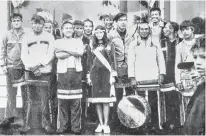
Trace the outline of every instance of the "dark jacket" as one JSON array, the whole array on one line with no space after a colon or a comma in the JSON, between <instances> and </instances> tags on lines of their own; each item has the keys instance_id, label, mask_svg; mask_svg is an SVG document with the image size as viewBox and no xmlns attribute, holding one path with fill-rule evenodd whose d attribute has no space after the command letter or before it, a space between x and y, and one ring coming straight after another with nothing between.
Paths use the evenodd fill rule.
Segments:
<instances>
[{"instance_id":1,"label":"dark jacket","mask_svg":"<svg viewBox=\"0 0 206 136\"><path fill-rule=\"evenodd\" d=\"M200 84L198 85L197 89L194 94L191 98L189 103L187 107L186 116L186 120L184 126L184 133L188 135L196 135L205 134L205 80Z\"/></svg>"}]
</instances>

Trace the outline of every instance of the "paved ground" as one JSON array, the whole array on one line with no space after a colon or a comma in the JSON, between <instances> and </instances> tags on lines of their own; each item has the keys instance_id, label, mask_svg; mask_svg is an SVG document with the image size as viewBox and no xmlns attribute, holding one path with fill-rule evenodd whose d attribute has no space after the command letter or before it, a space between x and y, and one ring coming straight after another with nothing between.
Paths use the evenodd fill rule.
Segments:
<instances>
[{"instance_id":1,"label":"paved ground","mask_svg":"<svg viewBox=\"0 0 206 136\"><path fill-rule=\"evenodd\" d=\"M154 130L150 130L147 132L140 130L135 129L131 129L127 128L122 125L117 125L119 126L111 126L111 134L109 135L180 135L181 133L181 128L177 128L171 131L165 130L157 130L159 129ZM99 133L95 133L94 131L97 126L97 123L92 122L88 121L86 121L83 127L82 135L98 135L100 136L105 135L107 134ZM0 130L0 134L18 135L20 134L19 131L21 127L22 123L22 122L21 118L20 120L16 120L14 124L11 125L11 129L5 130ZM30 133L27 135L45 135L46 133L39 129L35 129L37 130L34 130ZM63 135L72 135L72 133L66 133Z\"/></svg>"}]
</instances>

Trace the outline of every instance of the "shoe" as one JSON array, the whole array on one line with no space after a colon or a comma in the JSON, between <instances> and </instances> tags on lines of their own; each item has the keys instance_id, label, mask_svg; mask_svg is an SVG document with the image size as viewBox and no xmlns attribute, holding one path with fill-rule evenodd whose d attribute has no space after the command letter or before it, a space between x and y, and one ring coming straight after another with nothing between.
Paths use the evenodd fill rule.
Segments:
<instances>
[{"instance_id":1,"label":"shoe","mask_svg":"<svg viewBox=\"0 0 206 136\"><path fill-rule=\"evenodd\" d=\"M105 134L109 134L110 132L110 128L107 124L107 126L104 126L103 129Z\"/></svg>"},{"instance_id":2,"label":"shoe","mask_svg":"<svg viewBox=\"0 0 206 136\"><path fill-rule=\"evenodd\" d=\"M31 128L28 126L25 127L21 129L20 130L20 134L23 135L27 134L31 132Z\"/></svg>"},{"instance_id":3,"label":"shoe","mask_svg":"<svg viewBox=\"0 0 206 136\"><path fill-rule=\"evenodd\" d=\"M60 128L56 130L57 135L58 134L62 134L68 132L68 130L63 128Z\"/></svg>"},{"instance_id":4,"label":"shoe","mask_svg":"<svg viewBox=\"0 0 206 136\"><path fill-rule=\"evenodd\" d=\"M96 133L99 133L103 131L103 125L101 125L99 124L97 128L95 130Z\"/></svg>"},{"instance_id":5,"label":"shoe","mask_svg":"<svg viewBox=\"0 0 206 136\"><path fill-rule=\"evenodd\" d=\"M73 134L76 135L81 135L81 132L76 132L72 131Z\"/></svg>"},{"instance_id":6,"label":"shoe","mask_svg":"<svg viewBox=\"0 0 206 136\"><path fill-rule=\"evenodd\" d=\"M46 126L44 129L47 134L55 133L54 132L54 131L50 126Z\"/></svg>"}]
</instances>

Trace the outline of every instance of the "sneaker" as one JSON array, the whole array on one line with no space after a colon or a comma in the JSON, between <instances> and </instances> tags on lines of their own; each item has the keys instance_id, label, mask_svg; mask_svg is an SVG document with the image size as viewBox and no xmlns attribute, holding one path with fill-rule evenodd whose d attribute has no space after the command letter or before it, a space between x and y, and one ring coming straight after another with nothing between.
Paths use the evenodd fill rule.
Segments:
<instances>
[{"instance_id":1,"label":"sneaker","mask_svg":"<svg viewBox=\"0 0 206 136\"><path fill-rule=\"evenodd\" d=\"M104 133L109 134L110 132L110 128L107 124L107 126L104 126L103 130L104 128Z\"/></svg>"},{"instance_id":2,"label":"sneaker","mask_svg":"<svg viewBox=\"0 0 206 136\"><path fill-rule=\"evenodd\" d=\"M103 128L103 127L104 126L99 124L97 128L95 130L96 133L98 133L102 132Z\"/></svg>"}]
</instances>

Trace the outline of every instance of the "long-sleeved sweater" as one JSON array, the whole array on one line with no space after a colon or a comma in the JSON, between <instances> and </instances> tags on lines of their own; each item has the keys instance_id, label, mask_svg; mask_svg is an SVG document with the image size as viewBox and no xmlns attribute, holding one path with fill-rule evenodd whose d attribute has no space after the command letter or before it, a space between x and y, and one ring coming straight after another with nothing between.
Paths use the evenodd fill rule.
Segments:
<instances>
[{"instance_id":1,"label":"long-sleeved sweater","mask_svg":"<svg viewBox=\"0 0 206 136\"><path fill-rule=\"evenodd\" d=\"M70 39L60 39L55 41L54 44L54 48L56 55L58 52L58 50L60 50L69 54L70 54L67 58L63 59L58 58L57 67L57 73L65 73L67 72L67 68L75 68L77 72L78 72L82 71L81 56L82 56L84 51L84 47L83 43L81 39L77 39L74 38ZM74 55L77 54L79 55Z\"/></svg>"},{"instance_id":2,"label":"long-sleeved sweater","mask_svg":"<svg viewBox=\"0 0 206 136\"><path fill-rule=\"evenodd\" d=\"M50 73L52 68L52 60L54 56L54 49L52 43L53 45L54 38L52 35L46 32L43 32L39 35L35 35L34 32L31 32L26 35L25 36L22 43L22 47L21 58L25 66L26 70L30 70L27 68L32 67L40 64L42 65L39 69L41 73Z\"/></svg>"},{"instance_id":3,"label":"long-sleeved sweater","mask_svg":"<svg viewBox=\"0 0 206 136\"><path fill-rule=\"evenodd\" d=\"M139 41L139 45L137 41L134 41L130 44L128 52L128 76L131 77L136 77L134 78L138 81L151 80L155 80L159 78L159 74L166 74L165 62L162 51L161 50L159 45L152 44L151 39L151 37L150 36L147 40L143 40Z\"/></svg>"}]
</instances>

